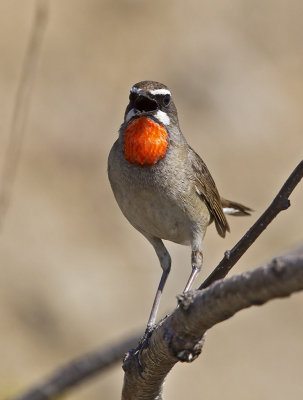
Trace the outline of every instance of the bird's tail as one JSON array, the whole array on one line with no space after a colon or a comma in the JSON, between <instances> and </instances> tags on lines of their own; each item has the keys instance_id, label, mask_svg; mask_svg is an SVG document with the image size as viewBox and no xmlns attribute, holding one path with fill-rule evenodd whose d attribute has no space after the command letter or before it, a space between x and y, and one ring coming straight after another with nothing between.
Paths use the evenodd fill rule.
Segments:
<instances>
[{"instance_id":1,"label":"bird's tail","mask_svg":"<svg viewBox=\"0 0 303 400\"><path fill-rule=\"evenodd\" d=\"M238 216L246 216L251 215L252 209L243 205L239 203L228 200L221 197L221 202L223 210L224 213L229 215Z\"/></svg>"}]
</instances>

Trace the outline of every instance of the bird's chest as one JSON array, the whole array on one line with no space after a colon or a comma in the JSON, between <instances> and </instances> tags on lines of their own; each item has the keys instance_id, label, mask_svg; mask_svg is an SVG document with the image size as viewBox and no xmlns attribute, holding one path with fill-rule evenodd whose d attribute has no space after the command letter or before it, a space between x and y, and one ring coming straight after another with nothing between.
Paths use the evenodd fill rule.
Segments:
<instances>
[{"instance_id":1,"label":"bird's chest","mask_svg":"<svg viewBox=\"0 0 303 400\"><path fill-rule=\"evenodd\" d=\"M124 155L124 148L118 147L112 151L110 158L109 176L113 191L116 199L122 212L134 227L143 233L180 243L187 243L190 239L190 225L188 216L184 210L184 203L183 198L188 197L189 185L185 184L186 180L182 178L182 172L176 163L174 168L170 168L170 157L172 157L171 151L167 151L165 158L161 159L154 165L149 165L143 166L127 161Z\"/></svg>"}]
</instances>

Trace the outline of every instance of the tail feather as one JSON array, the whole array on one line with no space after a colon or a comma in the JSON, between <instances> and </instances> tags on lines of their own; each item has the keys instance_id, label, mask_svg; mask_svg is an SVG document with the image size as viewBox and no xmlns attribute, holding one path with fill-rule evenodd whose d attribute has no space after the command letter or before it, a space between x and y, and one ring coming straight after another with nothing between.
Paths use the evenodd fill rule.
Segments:
<instances>
[{"instance_id":1,"label":"tail feather","mask_svg":"<svg viewBox=\"0 0 303 400\"><path fill-rule=\"evenodd\" d=\"M243 205L239 203L228 200L221 197L221 202L223 210L224 213L229 215L238 216L246 216L251 215L252 209Z\"/></svg>"}]
</instances>

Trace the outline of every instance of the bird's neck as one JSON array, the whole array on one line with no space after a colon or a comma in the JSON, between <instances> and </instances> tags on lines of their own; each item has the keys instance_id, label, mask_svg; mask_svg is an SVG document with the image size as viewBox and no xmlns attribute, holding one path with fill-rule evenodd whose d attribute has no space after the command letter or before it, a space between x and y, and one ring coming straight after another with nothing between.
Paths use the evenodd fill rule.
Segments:
<instances>
[{"instance_id":1,"label":"bird's neck","mask_svg":"<svg viewBox=\"0 0 303 400\"><path fill-rule=\"evenodd\" d=\"M130 122L127 126L124 133L124 157L129 162L141 166L151 166L157 163L160 158L164 158L168 146L169 140L167 132L164 127L151 119L146 117L140 117Z\"/></svg>"}]
</instances>

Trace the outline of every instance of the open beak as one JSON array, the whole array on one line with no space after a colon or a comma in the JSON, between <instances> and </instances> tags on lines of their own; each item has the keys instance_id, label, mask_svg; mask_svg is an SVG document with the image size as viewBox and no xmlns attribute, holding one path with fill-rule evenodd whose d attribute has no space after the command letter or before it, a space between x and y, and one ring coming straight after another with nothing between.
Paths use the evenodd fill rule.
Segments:
<instances>
[{"instance_id":1,"label":"open beak","mask_svg":"<svg viewBox=\"0 0 303 400\"><path fill-rule=\"evenodd\" d=\"M141 94L137 97L137 98L134 105L134 108L140 112L145 113L156 111L158 108L157 102L156 101L151 99L145 95Z\"/></svg>"}]
</instances>

